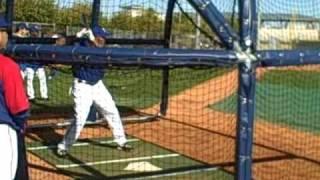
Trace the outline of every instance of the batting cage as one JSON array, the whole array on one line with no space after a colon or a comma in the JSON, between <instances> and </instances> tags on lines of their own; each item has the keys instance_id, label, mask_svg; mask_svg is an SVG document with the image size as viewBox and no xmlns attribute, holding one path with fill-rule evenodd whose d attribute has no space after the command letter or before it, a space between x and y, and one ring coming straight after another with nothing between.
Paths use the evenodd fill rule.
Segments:
<instances>
[{"instance_id":1,"label":"batting cage","mask_svg":"<svg viewBox=\"0 0 320 180\"><path fill-rule=\"evenodd\" d=\"M8 20L9 43L5 53L16 60L20 67L31 106L31 112L25 137L30 179L246 179L320 179L320 94L319 64L320 26L320 6L317 0L301 1L263 0L67 0L9 0L1 2L1 18Z\"/></svg>"}]
</instances>

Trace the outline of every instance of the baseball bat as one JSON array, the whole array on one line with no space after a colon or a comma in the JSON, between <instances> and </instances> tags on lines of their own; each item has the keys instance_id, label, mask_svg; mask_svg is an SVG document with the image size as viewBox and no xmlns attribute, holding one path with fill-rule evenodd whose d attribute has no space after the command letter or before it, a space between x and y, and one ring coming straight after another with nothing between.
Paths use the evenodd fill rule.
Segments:
<instances>
[{"instance_id":1,"label":"baseball bat","mask_svg":"<svg viewBox=\"0 0 320 180\"><path fill-rule=\"evenodd\" d=\"M80 24L81 26L86 28L90 28L88 21L88 17L84 14L82 14L80 18Z\"/></svg>"}]
</instances>

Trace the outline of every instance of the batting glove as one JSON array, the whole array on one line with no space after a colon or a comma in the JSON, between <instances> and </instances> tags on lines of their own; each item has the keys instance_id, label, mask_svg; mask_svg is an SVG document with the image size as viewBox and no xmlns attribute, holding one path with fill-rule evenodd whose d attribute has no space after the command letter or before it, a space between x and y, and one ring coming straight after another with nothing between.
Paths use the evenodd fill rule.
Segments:
<instances>
[{"instance_id":1,"label":"batting glove","mask_svg":"<svg viewBox=\"0 0 320 180\"><path fill-rule=\"evenodd\" d=\"M87 34L90 41L95 41L95 37L91 29L89 29L88 31L87 29Z\"/></svg>"},{"instance_id":2,"label":"batting glove","mask_svg":"<svg viewBox=\"0 0 320 180\"><path fill-rule=\"evenodd\" d=\"M84 28L75 35L77 36L75 37L80 38L86 35L88 30L87 28Z\"/></svg>"}]
</instances>

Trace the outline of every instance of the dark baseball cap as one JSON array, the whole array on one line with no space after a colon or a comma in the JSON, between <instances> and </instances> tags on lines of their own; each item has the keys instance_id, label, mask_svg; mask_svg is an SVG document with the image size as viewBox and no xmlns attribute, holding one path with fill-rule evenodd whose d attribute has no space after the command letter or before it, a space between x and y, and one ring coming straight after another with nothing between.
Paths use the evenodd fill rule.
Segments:
<instances>
[{"instance_id":1,"label":"dark baseball cap","mask_svg":"<svg viewBox=\"0 0 320 180\"><path fill-rule=\"evenodd\" d=\"M41 29L41 27L37 25L31 25L29 28L30 33L31 32L35 32L38 33Z\"/></svg>"},{"instance_id":2,"label":"dark baseball cap","mask_svg":"<svg viewBox=\"0 0 320 180\"><path fill-rule=\"evenodd\" d=\"M17 24L17 29L28 29L28 27L26 23L21 23Z\"/></svg>"},{"instance_id":3,"label":"dark baseball cap","mask_svg":"<svg viewBox=\"0 0 320 180\"><path fill-rule=\"evenodd\" d=\"M100 26L96 26L94 27L93 27L92 31L94 35L94 36L99 37L106 38L112 35L112 33L106 29Z\"/></svg>"}]
</instances>

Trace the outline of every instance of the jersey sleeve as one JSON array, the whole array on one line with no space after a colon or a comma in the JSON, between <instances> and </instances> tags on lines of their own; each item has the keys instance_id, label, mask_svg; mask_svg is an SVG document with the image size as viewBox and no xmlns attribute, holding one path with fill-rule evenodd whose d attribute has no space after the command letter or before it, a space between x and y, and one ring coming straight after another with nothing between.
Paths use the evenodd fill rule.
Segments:
<instances>
[{"instance_id":1,"label":"jersey sleeve","mask_svg":"<svg viewBox=\"0 0 320 180\"><path fill-rule=\"evenodd\" d=\"M29 103L26 94L23 81L20 72L18 65L15 64L15 63L11 63L13 64L4 69L3 76L3 83L4 97L9 111L12 115L16 115L21 112L26 111L29 109Z\"/></svg>"}]
</instances>

